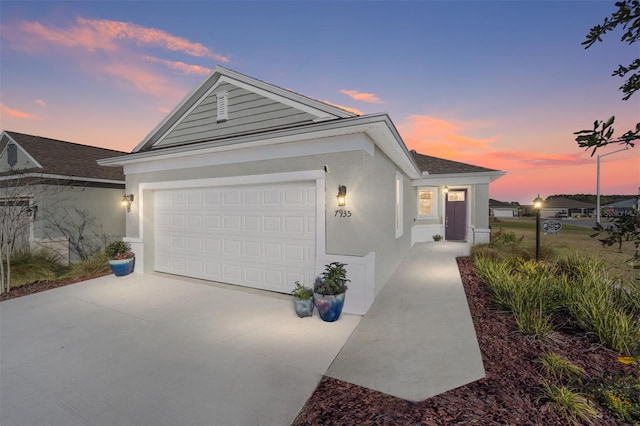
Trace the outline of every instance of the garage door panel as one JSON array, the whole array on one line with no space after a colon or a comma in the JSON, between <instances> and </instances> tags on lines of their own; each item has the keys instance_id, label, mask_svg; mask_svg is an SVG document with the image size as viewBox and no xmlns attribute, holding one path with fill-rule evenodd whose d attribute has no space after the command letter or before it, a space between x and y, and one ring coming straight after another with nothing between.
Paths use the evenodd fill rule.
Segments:
<instances>
[{"instance_id":1,"label":"garage door panel","mask_svg":"<svg viewBox=\"0 0 640 426\"><path fill-rule=\"evenodd\" d=\"M160 271L289 293L296 281L311 283L314 277L315 255L315 184L306 183L263 185L246 187L202 188L162 191L155 193L156 253L156 269Z\"/></svg>"}]
</instances>

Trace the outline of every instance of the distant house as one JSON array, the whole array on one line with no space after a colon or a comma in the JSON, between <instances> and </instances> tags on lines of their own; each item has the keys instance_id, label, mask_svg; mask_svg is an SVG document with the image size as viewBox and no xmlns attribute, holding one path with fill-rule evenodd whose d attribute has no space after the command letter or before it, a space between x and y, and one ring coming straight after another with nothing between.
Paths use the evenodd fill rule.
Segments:
<instances>
[{"instance_id":1,"label":"distant house","mask_svg":"<svg viewBox=\"0 0 640 426\"><path fill-rule=\"evenodd\" d=\"M328 262L346 263L350 282L344 308L347 313L364 314L413 244L432 240L437 233L447 241L489 242L488 185L504 172L412 152L407 149L390 117L383 113L359 115L222 67L216 67L129 155L101 160L100 164L124 167L128 193L135 195L127 221L127 238L136 253L136 272L164 272L289 294L297 280L309 286Z\"/></svg>"},{"instance_id":2,"label":"distant house","mask_svg":"<svg viewBox=\"0 0 640 426\"><path fill-rule=\"evenodd\" d=\"M489 200L490 217L501 218L507 218L518 217L518 211L521 206L492 199Z\"/></svg>"},{"instance_id":3,"label":"distant house","mask_svg":"<svg viewBox=\"0 0 640 426\"><path fill-rule=\"evenodd\" d=\"M623 216L632 212L634 206L637 206L638 198L631 198L628 199L612 203L602 206L601 215L607 217L618 217Z\"/></svg>"},{"instance_id":4,"label":"distant house","mask_svg":"<svg viewBox=\"0 0 640 426\"><path fill-rule=\"evenodd\" d=\"M0 135L0 205L3 209L0 219L4 238L17 233L18 246L29 246L33 248L46 248L58 254L63 262L74 262L104 246L105 240L123 236L125 232L125 211L120 205L125 185L122 167L105 167L97 164L96 160L122 155L123 152L4 130Z\"/></svg>"},{"instance_id":5,"label":"distant house","mask_svg":"<svg viewBox=\"0 0 640 426\"><path fill-rule=\"evenodd\" d=\"M596 205L563 197L557 197L543 202L543 207L541 210L541 216L544 217L556 217L554 216L565 213L569 217L574 217L580 215L595 215Z\"/></svg>"}]
</instances>

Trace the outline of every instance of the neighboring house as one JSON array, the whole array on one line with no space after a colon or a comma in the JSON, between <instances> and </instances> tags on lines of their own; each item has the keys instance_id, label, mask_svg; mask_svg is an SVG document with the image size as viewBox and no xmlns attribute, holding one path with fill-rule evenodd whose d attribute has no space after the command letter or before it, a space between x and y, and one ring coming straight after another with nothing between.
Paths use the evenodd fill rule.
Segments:
<instances>
[{"instance_id":1,"label":"neighboring house","mask_svg":"<svg viewBox=\"0 0 640 426\"><path fill-rule=\"evenodd\" d=\"M295 280L310 286L326 264L335 261L346 263L350 282L344 312L364 314L411 246L416 242L433 241L433 234L442 234L448 241L489 242L488 183L502 176L503 172L409 152L387 114L358 115L218 66L128 155L99 161L101 165L124 166L128 194L135 195L127 221L127 238L137 255L136 272L163 272L286 293L293 289Z\"/></svg>"},{"instance_id":2,"label":"neighboring house","mask_svg":"<svg viewBox=\"0 0 640 426\"><path fill-rule=\"evenodd\" d=\"M34 248L47 248L58 254L63 262L75 262L85 255L104 247L105 240L123 236L125 231L125 210L117 205L123 199L124 175L121 167L112 168L98 165L96 160L123 155L123 152L8 131L3 131L0 136L0 204L4 209L0 222L4 222L2 231L4 238L16 231L16 224L20 223L19 245L28 245Z\"/></svg>"},{"instance_id":3,"label":"neighboring house","mask_svg":"<svg viewBox=\"0 0 640 426\"><path fill-rule=\"evenodd\" d=\"M521 206L499 201L492 199L489 200L490 217L501 218L509 218L518 217L518 211Z\"/></svg>"},{"instance_id":4,"label":"neighboring house","mask_svg":"<svg viewBox=\"0 0 640 426\"><path fill-rule=\"evenodd\" d=\"M635 207L638 203L638 198L635 197L624 200L612 203L602 206L601 214L606 217L619 217L624 216L631 213Z\"/></svg>"},{"instance_id":5,"label":"neighboring house","mask_svg":"<svg viewBox=\"0 0 640 426\"><path fill-rule=\"evenodd\" d=\"M543 202L543 206L541 210L541 217L556 217L556 214L566 213L568 217L582 216L585 215L593 215L596 209L596 205L563 197L557 197Z\"/></svg>"}]
</instances>

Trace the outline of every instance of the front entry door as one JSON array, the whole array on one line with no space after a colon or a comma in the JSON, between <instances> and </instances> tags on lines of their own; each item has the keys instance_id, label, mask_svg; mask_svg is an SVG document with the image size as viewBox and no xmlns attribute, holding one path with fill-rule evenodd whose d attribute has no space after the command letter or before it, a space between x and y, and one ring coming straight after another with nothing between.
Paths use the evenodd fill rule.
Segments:
<instances>
[{"instance_id":1,"label":"front entry door","mask_svg":"<svg viewBox=\"0 0 640 426\"><path fill-rule=\"evenodd\" d=\"M467 189L459 189L457 190L449 190L446 195L445 212L445 239L449 241L465 241L467 236Z\"/></svg>"}]
</instances>

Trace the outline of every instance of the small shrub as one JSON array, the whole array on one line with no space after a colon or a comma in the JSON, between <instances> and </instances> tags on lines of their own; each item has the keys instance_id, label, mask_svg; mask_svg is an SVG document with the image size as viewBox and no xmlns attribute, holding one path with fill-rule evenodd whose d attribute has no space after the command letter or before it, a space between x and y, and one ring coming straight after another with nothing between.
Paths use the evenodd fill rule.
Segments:
<instances>
[{"instance_id":1,"label":"small shrub","mask_svg":"<svg viewBox=\"0 0 640 426\"><path fill-rule=\"evenodd\" d=\"M295 289L292 291L292 295L297 298L302 299L304 300L309 299L313 296L313 289L309 287L306 287L300 284L301 283L297 281L295 282L296 286Z\"/></svg>"},{"instance_id":2,"label":"small shrub","mask_svg":"<svg viewBox=\"0 0 640 426\"><path fill-rule=\"evenodd\" d=\"M501 227L499 230L491 233L490 238L492 244L497 244L497 245L515 242L522 241L525 236L520 236L519 240L515 233L511 231L503 231Z\"/></svg>"},{"instance_id":3,"label":"small shrub","mask_svg":"<svg viewBox=\"0 0 640 426\"><path fill-rule=\"evenodd\" d=\"M437 242L437 241L441 241L443 238L443 236L439 234L434 234L432 238L433 238L433 240Z\"/></svg>"},{"instance_id":4,"label":"small shrub","mask_svg":"<svg viewBox=\"0 0 640 426\"><path fill-rule=\"evenodd\" d=\"M628 377L622 377L605 379L595 386L594 392L598 401L602 406L610 411L617 417L626 422L637 424L640 420L640 378Z\"/></svg>"},{"instance_id":5,"label":"small shrub","mask_svg":"<svg viewBox=\"0 0 640 426\"><path fill-rule=\"evenodd\" d=\"M557 413L561 418L573 424L580 424L584 422L592 425L592 419L596 418L598 414L596 409L584 395L566 386L558 386L544 381L540 386L541 395L537 401L547 400L549 404L550 411Z\"/></svg>"}]
</instances>

